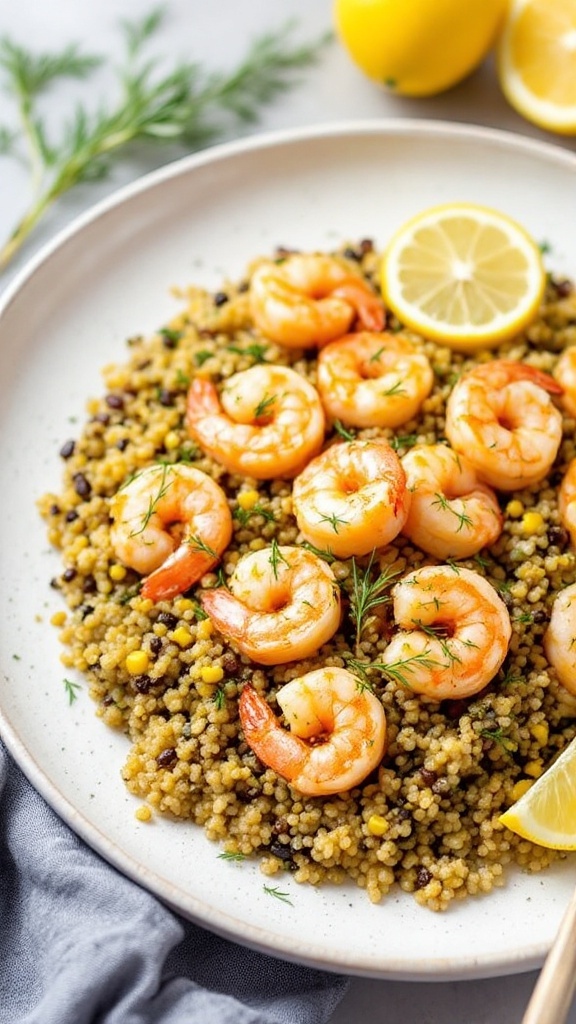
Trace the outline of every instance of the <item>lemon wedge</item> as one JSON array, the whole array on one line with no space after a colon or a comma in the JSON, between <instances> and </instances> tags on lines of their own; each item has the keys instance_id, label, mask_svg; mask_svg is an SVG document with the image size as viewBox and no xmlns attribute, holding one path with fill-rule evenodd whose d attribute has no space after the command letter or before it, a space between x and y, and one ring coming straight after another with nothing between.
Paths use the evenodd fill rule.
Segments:
<instances>
[{"instance_id":1,"label":"lemon wedge","mask_svg":"<svg viewBox=\"0 0 576 1024\"><path fill-rule=\"evenodd\" d=\"M553 763L513 805L499 817L500 822L512 831L536 844L553 849L576 850L576 737L564 750Z\"/></svg>"},{"instance_id":2,"label":"lemon wedge","mask_svg":"<svg viewBox=\"0 0 576 1024\"><path fill-rule=\"evenodd\" d=\"M498 47L498 75L501 87L508 101L522 116L545 129L564 134L576 134L576 6L572 0L513 0L509 8Z\"/></svg>"},{"instance_id":3,"label":"lemon wedge","mask_svg":"<svg viewBox=\"0 0 576 1024\"><path fill-rule=\"evenodd\" d=\"M468 352L492 346L519 333L535 317L544 292L546 278L540 250L525 230L513 220L496 210L468 203L453 203L430 208L411 219L396 232L385 250L381 266L380 280L385 301L402 323L419 333L461 351Z\"/></svg>"}]
</instances>

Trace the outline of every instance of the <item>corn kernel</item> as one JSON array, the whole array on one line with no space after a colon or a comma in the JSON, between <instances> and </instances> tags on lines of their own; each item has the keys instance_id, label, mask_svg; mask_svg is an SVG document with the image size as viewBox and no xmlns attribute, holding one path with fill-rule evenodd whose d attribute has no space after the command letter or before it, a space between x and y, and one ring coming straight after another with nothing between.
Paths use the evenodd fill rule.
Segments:
<instances>
[{"instance_id":1,"label":"corn kernel","mask_svg":"<svg viewBox=\"0 0 576 1024\"><path fill-rule=\"evenodd\" d=\"M259 499L259 494L256 489L247 490L239 492L237 496L238 505L244 510L252 509Z\"/></svg>"},{"instance_id":2,"label":"corn kernel","mask_svg":"<svg viewBox=\"0 0 576 1024\"><path fill-rule=\"evenodd\" d=\"M367 828L370 833L375 836L382 836L388 831L389 825L386 819L380 815L374 814L370 816L367 822Z\"/></svg>"},{"instance_id":3,"label":"corn kernel","mask_svg":"<svg viewBox=\"0 0 576 1024\"><path fill-rule=\"evenodd\" d=\"M199 621L197 625L197 638L200 640L204 640L208 639L211 635L213 631L213 625L210 619L205 619Z\"/></svg>"},{"instance_id":4,"label":"corn kernel","mask_svg":"<svg viewBox=\"0 0 576 1024\"><path fill-rule=\"evenodd\" d=\"M522 779L517 781L512 789L511 793L512 801L515 802L521 798L534 784L531 779Z\"/></svg>"},{"instance_id":5,"label":"corn kernel","mask_svg":"<svg viewBox=\"0 0 576 1024\"><path fill-rule=\"evenodd\" d=\"M192 610L194 607L194 603L191 599L187 598L181 598L176 601L175 605L175 609L178 615L182 616L188 611Z\"/></svg>"},{"instance_id":6,"label":"corn kernel","mask_svg":"<svg viewBox=\"0 0 576 1024\"><path fill-rule=\"evenodd\" d=\"M515 518L519 518L524 512L524 506L522 502L518 499L513 499L506 505L506 512L510 517Z\"/></svg>"},{"instance_id":7,"label":"corn kernel","mask_svg":"<svg viewBox=\"0 0 576 1024\"><path fill-rule=\"evenodd\" d=\"M534 778L538 778L542 775L544 768L543 764L542 759L538 758L526 763L524 767L524 770L526 774Z\"/></svg>"},{"instance_id":8,"label":"corn kernel","mask_svg":"<svg viewBox=\"0 0 576 1024\"><path fill-rule=\"evenodd\" d=\"M536 740L540 746L544 746L547 744L549 736L549 725L545 722L541 722L530 727L530 733Z\"/></svg>"},{"instance_id":9,"label":"corn kernel","mask_svg":"<svg viewBox=\"0 0 576 1024\"><path fill-rule=\"evenodd\" d=\"M221 666L217 665L213 665L211 666L205 666L201 667L201 677L203 682L208 683L218 683L224 678L224 672Z\"/></svg>"},{"instance_id":10,"label":"corn kernel","mask_svg":"<svg viewBox=\"0 0 576 1024\"><path fill-rule=\"evenodd\" d=\"M528 511L523 515L521 524L523 533L529 536L532 536L540 531L544 524L544 520L541 514L535 511Z\"/></svg>"},{"instance_id":11,"label":"corn kernel","mask_svg":"<svg viewBox=\"0 0 576 1024\"><path fill-rule=\"evenodd\" d=\"M61 610L54 613L50 620L51 624L54 626L59 627L64 625L66 621L67 616L65 611Z\"/></svg>"},{"instance_id":12,"label":"corn kernel","mask_svg":"<svg viewBox=\"0 0 576 1024\"><path fill-rule=\"evenodd\" d=\"M111 579L115 581L119 581L123 580L126 576L127 572L126 568L122 565L118 564L112 564L109 569L109 575Z\"/></svg>"},{"instance_id":13,"label":"corn kernel","mask_svg":"<svg viewBox=\"0 0 576 1024\"><path fill-rule=\"evenodd\" d=\"M176 431L168 431L164 438L164 446L166 450L174 450L178 448L180 444L180 437Z\"/></svg>"},{"instance_id":14,"label":"corn kernel","mask_svg":"<svg viewBox=\"0 0 576 1024\"><path fill-rule=\"evenodd\" d=\"M179 626L171 633L171 638L180 648L185 648L191 645L192 639L190 632L185 626Z\"/></svg>"},{"instance_id":15,"label":"corn kernel","mask_svg":"<svg viewBox=\"0 0 576 1024\"><path fill-rule=\"evenodd\" d=\"M125 665L128 672L133 675L140 675L146 673L150 663L148 653L143 650L136 650L128 654L125 661Z\"/></svg>"},{"instance_id":16,"label":"corn kernel","mask_svg":"<svg viewBox=\"0 0 576 1024\"><path fill-rule=\"evenodd\" d=\"M142 822L146 822L150 820L152 816L152 811L147 805L143 805L135 811L135 815L136 819Z\"/></svg>"}]
</instances>

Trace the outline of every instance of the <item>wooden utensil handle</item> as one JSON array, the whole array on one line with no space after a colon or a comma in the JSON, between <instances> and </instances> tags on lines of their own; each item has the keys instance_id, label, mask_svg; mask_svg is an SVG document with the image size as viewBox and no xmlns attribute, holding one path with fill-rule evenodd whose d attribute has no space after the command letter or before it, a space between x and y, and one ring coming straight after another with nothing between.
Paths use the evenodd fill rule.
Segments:
<instances>
[{"instance_id":1,"label":"wooden utensil handle","mask_svg":"<svg viewBox=\"0 0 576 1024\"><path fill-rule=\"evenodd\" d=\"M563 1024L570 1008L576 982L576 889L575 889L551 949L545 962L521 1024Z\"/></svg>"}]
</instances>

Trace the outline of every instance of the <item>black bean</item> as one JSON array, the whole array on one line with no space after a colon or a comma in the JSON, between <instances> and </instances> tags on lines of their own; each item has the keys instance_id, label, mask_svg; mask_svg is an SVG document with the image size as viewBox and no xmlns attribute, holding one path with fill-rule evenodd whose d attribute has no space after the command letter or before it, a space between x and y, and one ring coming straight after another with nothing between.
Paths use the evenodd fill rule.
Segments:
<instances>
[{"instance_id":1,"label":"black bean","mask_svg":"<svg viewBox=\"0 0 576 1024\"><path fill-rule=\"evenodd\" d=\"M71 508L66 514L65 518L66 522L70 523L74 521L80 517L77 511Z\"/></svg>"},{"instance_id":2,"label":"black bean","mask_svg":"<svg viewBox=\"0 0 576 1024\"><path fill-rule=\"evenodd\" d=\"M551 525L548 530L548 537L550 544L556 545L560 548L564 548L568 542L569 536L567 531L562 526L556 525Z\"/></svg>"},{"instance_id":3,"label":"black bean","mask_svg":"<svg viewBox=\"0 0 576 1024\"><path fill-rule=\"evenodd\" d=\"M173 405L174 401L174 393L166 388L161 388L158 393L158 400L163 407L169 407Z\"/></svg>"},{"instance_id":4,"label":"black bean","mask_svg":"<svg viewBox=\"0 0 576 1024\"><path fill-rule=\"evenodd\" d=\"M66 582L70 582L75 578L77 574L77 570L73 567L67 567L62 574L62 579Z\"/></svg>"},{"instance_id":5,"label":"black bean","mask_svg":"<svg viewBox=\"0 0 576 1024\"><path fill-rule=\"evenodd\" d=\"M79 497L87 499L91 495L92 489L91 484L83 473L79 472L73 475L73 480L74 488Z\"/></svg>"},{"instance_id":6,"label":"black bean","mask_svg":"<svg viewBox=\"0 0 576 1024\"><path fill-rule=\"evenodd\" d=\"M546 612L542 609L536 609L532 614L532 619L535 624L543 624L547 622L549 617Z\"/></svg>"},{"instance_id":7,"label":"black bean","mask_svg":"<svg viewBox=\"0 0 576 1024\"><path fill-rule=\"evenodd\" d=\"M116 447L119 451L123 451L128 447L129 441L127 438L120 438L116 443Z\"/></svg>"},{"instance_id":8,"label":"black bean","mask_svg":"<svg viewBox=\"0 0 576 1024\"><path fill-rule=\"evenodd\" d=\"M431 882L433 876L430 871L426 867L421 866L417 871L416 880L416 888L419 889L423 888Z\"/></svg>"},{"instance_id":9,"label":"black bean","mask_svg":"<svg viewBox=\"0 0 576 1024\"><path fill-rule=\"evenodd\" d=\"M435 783L437 779L437 775L434 771L423 768L420 771L420 775L425 785L431 786Z\"/></svg>"},{"instance_id":10,"label":"black bean","mask_svg":"<svg viewBox=\"0 0 576 1024\"><path fill-rule=\"evenodd\" d=\"M157 655L161 651L163 644L162 639L157 636L153 636L150 640L149 646L152 653Z\"/></svg>"},{"instance_id":11,"label":"black bean","mask_svg":"<svg viewBox=\"0 0 576 1024\"><path fill-rule=\"evenodd\" d=\"M162 611L158 614L157 621L163 624L169 629L174 629L177 625L178 619L171 613Z\"/></svg>"},{"instance_id":12,"label":"black bean","mask_svg":"<svg viewBox=\"0 0 576 1024\"><path fill-rule=\"evenodd\" d=\"M158 766L162 768L172 768L177 761L177 754L175 748L166 748L156 759Z\"/></svg>"},{"instance_id":13,"label":"black bean","mask_svg":"<svg viewBox=\"0 0 576 1024\"><path fill-rule=\"evenodd\" d=\"M75 448L75 441L72 439L68 439L62 446L60 450L60 456L64 459L68 459L73 455Z\"/></svg>"},{"instance_id":14,"label":"black bean","mask_svg":"<svg viewBox=\"0 0 576 1024\"><path fill-rule=\"evenodd\" d=\"M229 298L228 294L222 291L219 291L214 294L213 301L215 306L221 306L228 302Z\"/></svg>"},{"instance_id":15,"label":"black bean","mask_svg":"<svg viewBox=\"0 0 576 1024\"><path fill-rule=\"evenodd\" d=\"M275 856L285 862L292 860L292 852L290 846L279 842L275 842L270 845L270 852Z\"/></svg>"},{"instance_id":16,"label":"black bean","mask_svg":"<svg viewBox=\"0 0 576 1024\"><path fill-rule=\"evenodd\" d=\"M99 412L93 417L94 421L101 424L105 426L110 423L110 415L106 412Z\"/></svg>"},{"instance_id":17,"label":"black bean","mask_svg":"<svg viewBox=\"0 0 576 1024\"><path fill-rule=\"evenodd\" d=\"M133 677L132 684L135 690L139 693L144 694L148 693L153 684L152 680L147 674L144 674Z\"/></svg>"},{"instance_id":18,"label":"black bean","mask_svg":"<svg viewBox=\"0 0 576 1024\"><path fill-rule=\"evenodd\" d=\"M119 410L124 408L124 400L122 396L117 394L107 394L105 400L107 405L112 409Z\"/></svg>"}]
</instances>

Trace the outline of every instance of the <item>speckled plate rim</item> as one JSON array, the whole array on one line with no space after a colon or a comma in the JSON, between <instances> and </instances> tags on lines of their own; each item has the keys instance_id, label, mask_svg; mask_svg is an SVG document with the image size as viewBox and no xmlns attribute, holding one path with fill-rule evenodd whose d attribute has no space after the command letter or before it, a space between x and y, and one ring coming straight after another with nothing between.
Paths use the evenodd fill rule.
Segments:
<instances>
[{"instance_id":1,"label":"speckled plate rim","mask_svg":"<svg viewBox=\"0 0 576 1024\"><path fill-rule=\"evenodd\" d=\"M69 826L110 863L183 915L224 936L273 955L327 969L368 976L404 980L442 980L494 976L530 970L542 963L573 883L565 866L544 875L533 893L544 892L546 928L538 926L534 932L519 934L516 925L509 930L516 939L504 950L459 951L447 957L434 954L434 947L417 941L413 956L398 955L389 929L394 927L394 914L403 915L405 897L389 897L381 907L370 907L371 914L384 917L389 943L384 952L376 946L373 953L355 949L353 940L336 948L325 941L307 939L313 933L314 897L305 904L309 923L298 939L283 931L282 923L264 924L242 911L239 915L213 905L208 895L179 885L108 835L105 822L80 807L61 783L45 754L39 758L33 753L25 719L19 721L7 698L17 672L5 652L0 685L0 733L7 747L32 784ZM133 200L167 188L202 171L248 158L257 162L264 155L326 143L346 151L349 145L371 145L372 139L392 144L407 141L416 149L422 144L465 145L510 159L525 158L527 163L559 170L573 178L576 187L576 156L554 145L487 128L417 120L391 120L384 123L374 121L335 123L264 134L217 146L150 173L94 206L60 233L33 258L8 287L0 303L0 337L16 306L50 277L50 262L67 250L73 254L96 224L119 214ZM419 910L421 930L427 942L443 929L451 930L454 919L464 935L473 923L474 911L469 921L457 912L432 918L435 923L429 927L427 912ZM481 907L490 927L495 916L502 914L501 891L485 900L466 903L472 907ZM336 902L343 908L351 898L350 893L337 890ZM331 890L322 890L322 902L333 900ZM521 878L513 883L522 890L524 882ZM25 591L16 600L24 601ZM166 282L159 282L159 293Z\"/></svg>"}]
</instances>

